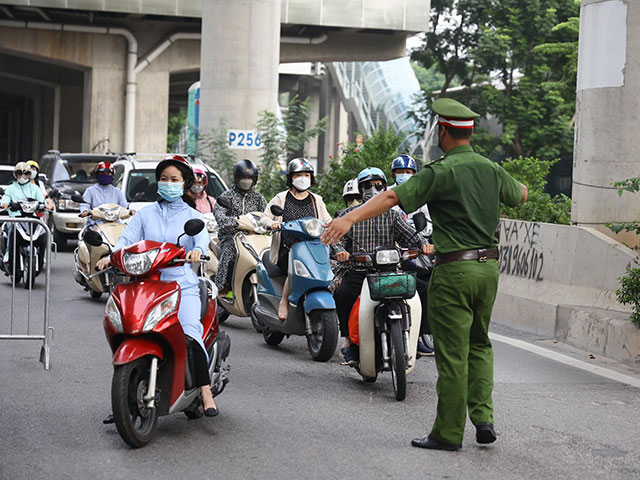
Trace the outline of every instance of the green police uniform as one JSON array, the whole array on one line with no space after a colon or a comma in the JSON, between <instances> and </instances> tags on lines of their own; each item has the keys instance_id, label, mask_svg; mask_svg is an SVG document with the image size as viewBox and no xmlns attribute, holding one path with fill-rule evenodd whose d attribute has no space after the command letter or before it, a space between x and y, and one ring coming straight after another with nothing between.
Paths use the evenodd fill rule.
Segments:
<instances>
[{"instance_id":1,"label":"green police uniform","mask_svg":"<svg viewBox=\"0 0 640 480\"><path fill-rule=\"evenodd\" d=\"M484 260L464 260L436 265L430 281L428 296L428 316L434 339L438 374L437 389L438 399L437 416L430 436L436 440L457 445L462 443L467 408L473 424L488 422L493 423L492 391L493 387L493 355L488 333L489 324L498 284L498 263L496 259ZM498 246L496 232L499 219L500 201L512 207L520 204L522 194L521 185L499 165L475 153L470 145L450 149L443 158L427 166L395 190L404 211L414 211L424 204L428 203L434 227L432 236L436 254L443 254ZM439 123L457 128L473 128L473 118L479 116L458 102L448 99L434 101L432 108L440 117Z\"/></svg>"}]
</instances>

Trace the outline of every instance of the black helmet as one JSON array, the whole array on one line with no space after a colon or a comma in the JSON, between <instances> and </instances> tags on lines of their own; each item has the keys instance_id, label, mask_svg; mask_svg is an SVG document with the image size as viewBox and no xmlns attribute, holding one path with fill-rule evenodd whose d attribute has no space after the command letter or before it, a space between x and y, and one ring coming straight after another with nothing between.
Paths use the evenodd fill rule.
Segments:
<instances>
[{"instance_id":1,"label":"black helmet","mask_svg":"<svg viewBox=\"0 0 640 480\"><path fill-rule=\"evenodd\" d=\"M238 179L241 177L250 177L254 179L251 189L256 184L259 173L257 165L252 161L247 159L243 159L235 164L233 172L234 184L240 188L238 184ZM250 190L248 189L241 189L242 190Z\"/></svg>"},{"instance_id":2,"label":"black helmet","mask_svg":"<svg viewBox=\"0 0 640 480\"><path fill-rule=\"evenodd\" d=\"M311 174L311 186L315 185L315 173L314 168L310 161L306 159L301 157L302 158L296 158L292 160L288 163L287 170L287 185L290 189L293 186L292 181L293 174L303 172L307 172Z\"/></svg>"},{"instance_id":3,"label":"black helmet","mask_svg":"<svg viewBox=\"0 0 640 480\"><path fill-rule=\"evenodd\" d=\"M157 165L155 172L156 181L159 181L162 172L167 166L172 165L179 169L182 173L184 181L184 191L188 190L194 183L194 176L192 168L189 162L181 155L168 155L161 161Z\"/></svg>"}]
</instances>

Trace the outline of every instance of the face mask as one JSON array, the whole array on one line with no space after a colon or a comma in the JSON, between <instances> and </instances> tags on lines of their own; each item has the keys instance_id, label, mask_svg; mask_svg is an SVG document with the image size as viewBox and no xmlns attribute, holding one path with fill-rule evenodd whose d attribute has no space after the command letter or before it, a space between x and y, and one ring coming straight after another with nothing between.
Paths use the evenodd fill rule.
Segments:
<instances>
[{"instance_id":1,"label":"face mask","mask_svg":"<svg viewBox=\"0 0 640 480\"><path fill-rule=\"evenodd\" d=\"M111 184L113 179L112 175L106 174L97 174L96 178L97 178L98 183L102 185L107 185Z\"/></svg>"},{"instance_id":2,"label":"face mask","mask_svg":"<svg viewBox=\"0 0 640 480\"><path fill-rule=\"evenodd\" d=\"M24 185L30 182L30 175L20 175L22 176L18 176L17 180L20 185Z\"/></svg>"},{"instance_id":3,"label":"face mask","mask_svg":"<svg viewBox=\"0 0 640 480\"><path fill-rule=\"evenodd\" d=\"M402 173L404 174L397 174L395 178L397 184L400 185L405 182L412 177L412 174Z\"/></svg>"},{"instance_id":4,"label":"face mask","mask_svg":"<svg viewBox=\"0 0 640 480\"><path fill-rule=\"evenodd\" d=\"M249 178L245 178L238 180L237 184L240 189L244 191L247 191L251 189L253 185L253 180Z\"/></svg>"},{"instance_id":5,"label":"face mask","mask_svg":"<svg viewBox=\"0 0 640 480\"><path fill-rule=\"evenodd\" d=\"M362 201L358 199L354 199L348 202L347 203L347 207L354 207L359 205L362 204Z\"/></svg>"},{"instance_id":6,"label":"face mask","mask_svg":"<svg viewBox=\"0 0 640 480\"><path fill-rule=\"evenodd\" d=\"M204 189L205 188L204 185L201 185L193 184L190 189L193 193L198 194L200 194Z\"/></svg>"},{"instance_id":7,"label":"face mask","mask_svg":"<svg viewBox=\"0 0 640 480\"><path fill-rule=\"evenodd\" d=\"M384 189L379 190L374 186L373 186L368 189L364 189L363 192L362 196L363 202L366 202L370 200L377 195L383 191Z\"/></svg>"},{"instance_id":8,"label":"face mask","mask_svg":"<svg viewBox=\"0 0 640 480\"><path fill-rule=\"evenodd\" d=\"M299 191L303 192L309 189L311 185L311 179L308 177L300 177L293 179L292 183L295 188Z\"/></svg>"},{"instance_id":9,"label":"face mask","mask_svg":"<svg viewBox=\"0 0 640 480\"><path fill-rule=\"evenodd\" d=\"M164 199L169 202L172 202L180 198L183 194L183 182L158 182L158 194Z\"/></svg>"},{"instance_id":10,"label":"face mask","mask_svg":"<svg viewBox=\"0 0 640 480\"><path fill-rule=\"evenodd\" d=\"M37 172L34 170L32 170L30 176L30 177L32 180L36 179L37 175Z\"/></svg>"}]
</instances>

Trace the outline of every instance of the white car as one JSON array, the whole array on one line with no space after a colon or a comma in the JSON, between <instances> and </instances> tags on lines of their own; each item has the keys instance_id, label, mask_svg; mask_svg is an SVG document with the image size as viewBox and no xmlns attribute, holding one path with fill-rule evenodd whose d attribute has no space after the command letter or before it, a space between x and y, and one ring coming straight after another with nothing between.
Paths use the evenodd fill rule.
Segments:
<instances>
[{"instance_id":1,"label":"white car","mask_svg":"<svg viewBox=\"0 0 640 480\"><path fill-rule=\"evenodd\" d=\"M157 154L151 153L121 155L112 165L114 169L114 176L113 185L122 189L129 204L129 209L138 210L157 201L157 184L155 176L155 169L159 162L166 157L166 153ZM207 172L209 179L206 191L209 195L215 198L228 189L225 183L218 173L198 159L190 158L190 164L199 167Z\"/></svg>"}]
</instances>

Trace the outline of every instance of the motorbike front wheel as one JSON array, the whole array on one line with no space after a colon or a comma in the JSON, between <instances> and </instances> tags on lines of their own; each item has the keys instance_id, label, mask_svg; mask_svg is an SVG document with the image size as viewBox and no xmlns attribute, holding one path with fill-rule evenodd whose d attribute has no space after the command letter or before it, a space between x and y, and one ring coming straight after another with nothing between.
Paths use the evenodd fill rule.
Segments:
<instances>
[{"instance_id":1,"label":"motorbike front wheel","mask_svg":"<svg viewBox=\"0 0 640 480\"><path fill-rule=\"evenodd\" d=\"M309 314L312 330L312 334L307 335L307 346L313 360L321 362L325 362L332 358L337 345L338 335L338 325L335 310L312 310Z\"/></svg>"},{"instance_id":2,"label":"motorbike front wheel","mask_svg":"<svg viewBox=\"0 0 640 480\"><path fill-rule=\"evenodd\" d=\"M279 345L281 343L285 336L283 333L276 331L271 330L269 327L263 326L262 333L264 340L268 345L275 346Z\"/></svg>"},{"instance_id":3,"label":"motorbike front wheel","mask_svg":"<svg viewBox=\"0 0 640 480\"><path fill-rule=\"evenodd\" d=\"M24 289L32 289L35 283L35 278L37 274L37 265L34 257L30 258L26 257L24 260L26 267L24 273Z\"/></svg>"},{"instance_id":4,"label":"motorbike front wheel","mask_svg":"<svg viewBox=\"0 0 640 480\"><path fill-rule=\"evenodd\" d=\"M405 359L403 339L401 324L399 321L393 321L390 325L390 338L389 336L390 346L389 351L391 358L391 369L394 392L396 400L400 401L405 399L406 395L406 374Z\"/></svg>"},{"instance_id":5,"label":"motorbike front wheel","mask_svg":"<svg viewBox=\"0 0 640 480\"><path fill-rule=\"evenodd\" d=\"M113 375L111 396L113 413L116 427L122 439L133 448L138 448L144 446L152 439L157 425L158 415L157 408L147 408L143 398L146 394L148 389L149 367L149 357L143 357L130 363L116 366Z\"/></svg>"}]
</instances>

